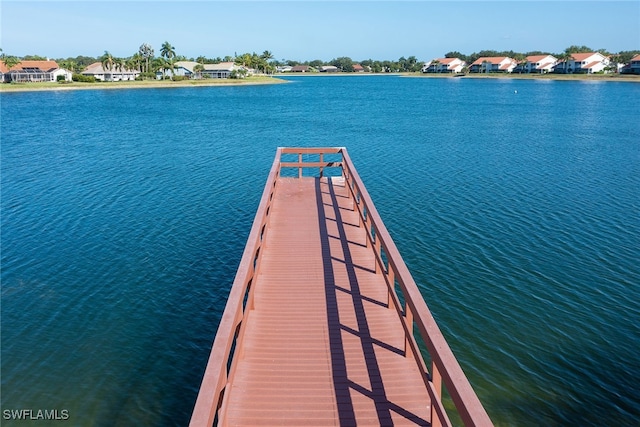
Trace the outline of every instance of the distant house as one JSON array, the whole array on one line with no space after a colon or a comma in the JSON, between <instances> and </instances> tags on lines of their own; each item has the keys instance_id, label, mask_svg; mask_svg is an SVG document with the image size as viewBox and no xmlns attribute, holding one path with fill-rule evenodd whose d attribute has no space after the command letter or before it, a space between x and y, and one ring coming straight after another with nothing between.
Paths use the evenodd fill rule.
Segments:
<instances>
[{"instance_id":1,"label":"distant house","mask_svg":"<svg viewBox=\"0 0 640 427\"><path fill-rule=\"evenodd\" d=\"M114 67L110 70L104 68L101 62L94 62L85 68L81 74L87 76L93 76L96 80L103 81L122 81L135 80L141 73L137 70L132 70L125 68L122 69Z\"/></svg>"},{"instance_id":2,"label":"distant house","mask_svg":"<svg viewBox=\"0 0 640 427\"><path fill-rule=\"evenodd\" d=\"M173 74L171 70L161 70L156 73L156 79L162 79L163 77L180 76L188 78L192 78L196 74L194 68L198 63L194 61L178 61L174 63Z\"/></svg>"},{"instance_id":3,"label":"distant house","mask_svg":"<svg viewBox=\"0 0 640 427\"><path fill-rule=\"evenodd\" d=\"M627 74L640 74L640 55L637 55L631 59L630 63L624 66L620 71L620 73Z\"/></svg>"},{"instance_id":4,"label":"distant house","mask_svg":"<svg viewBox=\"0 0 640 427\"><path fill-rule=\"evenodd\" d=\"M213 64L202 64L203 70L196 72L195 67L200 63L192 61L176 61L173 70L167 69L156 72L156 78L161 79L165 77L181 76L187 78L201 78L226 79L230 77L233 72L237 70L243 69L243 67L235 64L234 62L224 62Z\"/></svg>"},{"instance_id":5,"label":"distant house","mask_svg":"<svg viewBox=\"0 0 640 427\"><path fill-rule=\"evenodd\" d=\"M604 71L609 64L609 58L606 57L598 52L592 52L588 53L575 53L571 55L572 59L567 61L560 62L555 66L553 72L558 73L568 74L575 73L585 73L590 74Z\"/></svg>"},{"instance_id":6,"label":"distant house","mask_svg":"<svg viewBox=\"0 0 640 427\"><path fill-rule=\"evenodd\" d=\"M321 66L319 70L320 72L333 73L337 72L339 71L337 67L332 65L327 65L329 66Z\"/></svg>"},{"instance_id":7,"label":"distant house","mask_svg":"<svg viewBox=\"0 0 640 427\"><path fill-rule=\"evenodd\" d=\"M472 73L479 73L498 72L511 73L517 65L517 63L513 58L505 57L480 57L470 65L469 70Z\"/></svg>"},{"instance_id":8,"label":"distant house","mask_svg":"<svg viewBox=\"0 0 640 427\"><path fill-rule=\"evenodd\" d=\"M280 73L287 72L291 72L292 68L291 66L287 65L285 66L280 66L276 67L276 71Z\"/></svg>"},{"instance_id":9,"label":"distant house","mask_svg":"<svg viewBox=\"0 0 640 427\"><path fill-rule=\"evenodd\" d=\"M364 67L360 64L353 64L353 71L356 72L362 73L366 71L365 70Z\"/></svg>"},{"instance_id":10,"label":"distant house","mask_svg":"<svg viewBox=\"0 0 640 427\"><path fill-rule=\"evenodd\" d=\"M534 55L526 57L526 63L522 65L518 65L514 71L514 72L537 73L543 74L551 72L557 63L557 58L552 55Z\"/></svg>"},{"instance_id":11,"label":"distant house","mask_svg":"<svg viewBox=\"0 0 640 427\"><path fill-rule=\"evenodd\" d=\"M243 67L235 64L234 62L222 62L217 64L204 64L204 70L202 71L202 75L211 78L218 78L225 79L230 77L233 72L239 70L243 69Z\"/></svg>"},{"instance_id":12,"label":"distant house","mask_svg":"<svg viewBox=\"0 0 640 427\"><path fill-rule=\"evenodd\" d=\"M422 68L422 73L460 73L466 65L467 63L458 58L438 58L431 61Z\"/></svg>"},{"instance_id":13,"label":"distant house","mask_svg":"<svg viewBox=\"0 0 640 427\"><path fill-rule=\"evenodd\" d=\"M298 72L303 73L308 72L310 71L310 67L306 65L297 65L292 67L291 72Z\"/></svg>"},{"instance_id":14,"label":"distant house","mask_svg":"<svg viewBox=\"0 0 640 427\"><path fill-rule=\"evenodd\" d=\"M66 81L71 82L73 74L72 71L66 70L68 69L59 68L58 69L52 72L55 81L58 81L58 76L64 76L64 81Z\"/></svg>"},{"instance_id":15,"label":"distant house","mask_svg":"<svg viewBox=\"0 0 640 427\"><path fill-rule=\"evenodd\" d=\"M72 72L59 67L56 61L44 60L46 61L24 60L8 69L4 62L0 62L0 71L1 77L0 81L7 82L56 82L59 75L64 76L65 81L71 81Z\"/></svg>"}]
</instances>

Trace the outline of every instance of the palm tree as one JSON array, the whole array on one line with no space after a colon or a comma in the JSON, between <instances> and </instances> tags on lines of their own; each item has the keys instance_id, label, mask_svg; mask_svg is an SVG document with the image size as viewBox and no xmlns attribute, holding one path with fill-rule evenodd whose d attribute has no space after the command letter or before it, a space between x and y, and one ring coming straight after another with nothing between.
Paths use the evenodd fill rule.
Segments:
<instances>
[{"instance_id":1,"label":"palm tree","mask_svg":"<svg viewBox=\"0 0 640 427\"><path fill-rule=\"evenodd\" d=\"M241 65L245 67L247 67L251 65L252 59L251 55L248 53L244 54L235 58L235 62L237 65Z\"/></svg>"},{"instance_id":2,"label":"palm tree","mask_svg":"<svg viewBox=\"0 0 640 427\"><path fill-rule=\"evenodd\" d=\"M115 63L115 59L112 55L112 54L107 51L105 51L105 52L100 59L104 70L109 72L113 69ZM113 78L112 74L110 73L110 80L114 79Z\"/></svg>"},{"instance_id":3,"label":"palm tree","mask_svg":"<svg viewBox=\"0 0 640 427\"><path fill-rule=\"evenodd\" d=\"M123 79L123 72L125 68L125 62L123 58L114 58L114 68L118 71L120 71L120 81L124 80Z\"/></svg>"},{"instance_id":4,"label":"palm tree","mask_svg":"<svg viewBox=\"0 0 640 427\"><path fill-rule=\"evenodd\" d=\"M268 61L274 58L273 54L270 51L266 50L262 53L261 58L263 62L263 68L265 72L266 73L267 73L267 69L269 65Z\"/></svg>"},{"instance_id":5,"label":"palm tree","mask_svg":"<svg viewBox=\"0 0 640 427\"><path fill-rule=\"evenodd\" d=\"M21 63L21 60L15 56L7 56L3 54L3 59L2 59L5 65L9 70L20 63Z\"/></svg>"},{"instance_id":6,"label":"palm tree","mask_svg":"<svg viewBox=\"0 0 640 427\"><path fill-rule=\"evenodd\" d=\"M562 62L564 62L564 65L563 69L565 74L569 73L568 72L569 61L573 60L573 55L569 52L565 51L563 54L559 55L558 59Z\"/></svg>"},{"instance_id":7,"label":"palm tree","mask_svg":"<svg viewBox=\"0 0 640 427\"><path fill-rule=\"evenodd\" d=\"M166 68L164 69L171 71L171 77L172 81L175 74L175 59L168 59L165 64Z\"/></svg>"},{"instance_id":8,"label":"palm tree","mask_svg":"<svg viewBox=\"0 0 640 427\"><path fill-rule=\"evenodd\" d=\"M196 78L200 79L201 77L202 79L202 72L205 69L203 64L199 63L195 65L193 69L196 74Z\"/></svg>"},{"instance_id":9,"label":"palm tree","mask_svg":"<svg viewBox=\"0 0 640 427\"><path fill-rule=\"evenodd\" d=\"M516 69L519 70L519 73L522 74L523 70L528 62L525 55L520 53L519 53L512 55L512 58L517 66L514 70Z\"/></svg>"},{"instance_id":10,"label":"palm tree","mask_svg":"<svg viewBox=\"0 0 640 427\"><path fill-rule=\"evenodd\" d=\"M265 61L268 61L274 58L273 54L270 51L266 50L265 50L261 56Z\"/></svg>"},{"instance_id":11,"label":"palm tree","mask_svg":"<svg viewBox=\"0 0 640 427\"><path fill-rule=\"evenodd\" d=\"M610 54L609 59L609 63L605 69L610 72L618 73L619 67L618 69L618 64L622 62L619 54Z\"/></svg>"},{"instance_id":12,"label":"palm tree","mask_svg":"<svg viewBox=\"0 0 640 427\"><path fill-rule=\"evenodd\" d=\"M143 70L144 57L139 53L141 52L137 52L129 58L127 68L132 69L138 70L138 71L142 72Z\"/></svg>"},{"instance_id":13,"label":"palm tree","mask_svg":"<svg viewBox=\"0 0 640 427\"><path fill-rule=\"evenodd\" d=\"M166 41L162 44L161 51L161 56L164 57L168 60L170 60L176 56L175 48L167 41Z\"/></svg>"},{"instance_id":14,"label":"palm tree","mask_svg":"<svg viewBox=\"0 0 640 427\"><path fill-rule=\"evenodd\" d=\"M484 60L482 63L482 68L485 73L489 73L489 69L491 64L491 62L487 60Z\"/></svg>"},{"instance_id":15,"label":"palm tree","mask_svg":"<svg viewBox=\"0 0 640 427\"><path fill-rule=\"evenodd\" d=\"M162 57L157 57L153 59L152 65L153 71L158 72L158 71L162 72L162 77L160 78L164 79L164 75L165 71L167 68L167 61Z\"/></svg>"},{"instance_id":16,"label":"palm tree","mask_svg":"<svg viewBox=\"0 0 640 427\"><path fill-rule=\"evenodd\" d=\"M150 44L144 43L140 46L138 54L145 60L146 66L145 72L148 73L150 70L149 66L150 66L149 62L154 56L154 51Z\"/></svg>"},{"instance_id":17,"label":"palm tree","mask_svg":"<svg viewBox=\"0 0 640 427\"><path fill-rule=\"evenodd\" d=\"M75 74L77 65L75 61L69 60L60 61L60 63L59 64L61 68L71 71L73 74L74 72Z\"/></svg>"}]
</instances>

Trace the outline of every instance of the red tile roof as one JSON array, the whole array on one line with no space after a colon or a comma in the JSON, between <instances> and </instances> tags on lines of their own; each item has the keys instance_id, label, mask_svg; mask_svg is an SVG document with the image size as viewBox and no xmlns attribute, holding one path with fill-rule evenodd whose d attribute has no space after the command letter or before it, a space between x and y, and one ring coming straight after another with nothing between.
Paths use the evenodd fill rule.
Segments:
<instances>
[{"instance_id":1,"label":"red tile roof","mask_svg":"<svg viewBox=\"0 0 640 427\"><path fill-rule=\"evenodd\" d=\"M293 66L291 71L307 71L309 70L309 66L303 65L295 65L297 66Z\"/></svg>"},{"instance_id":2,"label":"red tile roof","mask_svg":"<svg viewBox=\"0 0 640 427\"><path fill-rule=\"evenodd\" d=\"M526 58L528 62L536 63L552 55L534 55L532 56L527 56Z\"/></svg>"},{"instance_id":3,"label":"red tile roof","mask_svg":"<svg viewBox=\"0 0 640 427\"><path fill-rule=\"evenodd\" d=\"M587 69L591 68L596 65L602 63L599 61L594 61L586 65L581 67L582 68Z\"/></svg>"},{"instance_id":4,"label":"red tile roof","mask_svg":"<svg viewBox=\"0 0 640 427\"><path fill-rule=\"evenodd\" d=\"M542 64L536 67L536 69L544 69L549 66L553 65L553 63L551 62L545 62L547 63L542 63Z\"/></svg>"},{"instance_id":5,"label":"red tile roof","mask_svg":"<svg viewBox=\"0 0 640 427\"><path fill-rule=\"evenodd\" d=\"M0 61L0 70L4 73L11 71L21 71L25 68L38 68L43 71L48 72L46 71L54 70L60 68L56 61L42 61L24 60L9 69L8 70L4 62L5 61Z\"/></svg>"},{"instance_id":6,"label":"red tile roof","mask_svg":"<svg viewBox=\"0 0 640 427\"><path fill-rule=\"evenodd\" d=\"M499 64L506 59L509 59L506 57L480 57L471 65L482 65L483 62L486 61L490 63L495 65Z\"/></svg>"},{"instance_id":7,"label":"red tile roof","mask_svg":"<svg viewBox=\"0 0 640 427\"><path fill-rule=\"evenodd\" d=\"M573 53L572 56L573 60L578 61L583 61L592 56L596 54L595 52L590 52L588 53Z\"/></svg>"},{"instance_id":8,"label":"red tile roof","mask_svg":"<svg viewBox=\"0 0 640 427\"><path fill-rule=\"evenodd\" d=\"M630 60L632 61L640 61L640 55L637 55Z\"/></svg>"}]
</instances>

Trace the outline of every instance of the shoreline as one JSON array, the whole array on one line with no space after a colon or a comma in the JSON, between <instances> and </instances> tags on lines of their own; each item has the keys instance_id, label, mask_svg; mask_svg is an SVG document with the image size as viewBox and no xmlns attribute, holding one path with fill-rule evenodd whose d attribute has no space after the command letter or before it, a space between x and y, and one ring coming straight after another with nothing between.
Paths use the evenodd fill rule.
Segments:
<instances>
[{"instance_id":1,"label":"shoreline","mask_svg":"<svg viewBox=\"0 0 640 427\"><path fill-rule=\"evenodd\" d=\"M240 86L277 84L290 83L285 80L280 79L276 77L251 77L243 80L227 79L187 80L183 81L159 80L131 81L102 82L90 83L73 82L69 83L48 82L18 83L20 84L8 83L4 83L0 84L0 94L7 93L49 91L92 90L144 89L151 88L155 89L162 88L208 87Z\"/></svg>"},{"instance_id":2,"label":"shoreline","mask_svg":"<svg viewBox=\"0 0 640 427\"><path fill-rule=\"evenodd\" d=\"M449 74L397 73L288 73L270 77L265 76L251 77L240 80L223 79L191 80L177 81L163 80L126 81L86 83L76 82L67 83L49 82L19 83L0 83L0 94L8 93L51 91L88 90L110 90L127 89L205 87L213 87L282 84L291 82L280 77L296 76L313 77L348 77L383 76L397 76L409 78L424 78L449 79L453 78L468 79L501 79L524 80L553 81L608 82L619 82L640 83L640 75L606 75L572 74L568 75L562 74L462 74L455 75Z\"/></svg>"},{"instance_id":3,"label":"shoreline","mask_svg":"<svg viewBox=\"0 0 640 427\"><path fill-rule=\"evenodd\" d=\"M542 74L487 74L431 74L403 73L402 77L419 78L442 78L499 79L527 80L550 81L571 81L594 82L623 82L640 83L640 75L600 74L556 74L552 73Z\"/></svg>"}]
</instances>

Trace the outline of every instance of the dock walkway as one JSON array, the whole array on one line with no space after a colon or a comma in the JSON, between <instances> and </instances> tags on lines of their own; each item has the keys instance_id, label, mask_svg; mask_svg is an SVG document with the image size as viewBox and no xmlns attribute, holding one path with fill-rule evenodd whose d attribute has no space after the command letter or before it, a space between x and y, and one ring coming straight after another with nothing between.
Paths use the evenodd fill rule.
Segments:
<instances>
[{"instance_id":1,"label":"dock walkway","mask_svg":"<svg viewBox=\"0 0 640 427\"><path fill-rule=\"evenodd\" d=\"M415 286L399 257L344 149L279 149L218 332L191 422L191 426L208 425L258 426L263 425L317 426L384 425L450 425L440 398L442 376L457 406L462 405L460 416L469 425L491 425L490 421L447 346L444 351L433 346L445 342L421 298L407 288L407 284ZM415 317L418 329L435 328L424 342L435 356L430 374L413 334ZM283 176L283 168L295 168L297 176ZM283 162L282 155L295 154L297 162ZM317 176L302 176L310 168L318 168ZM339 173L331 175L328 170L337 168ZM333 154L338 160L326 161ZM314 157L304 162L303 155ZM451 378L452 373L463 378Z\"/></svg>"}]
</instances>

